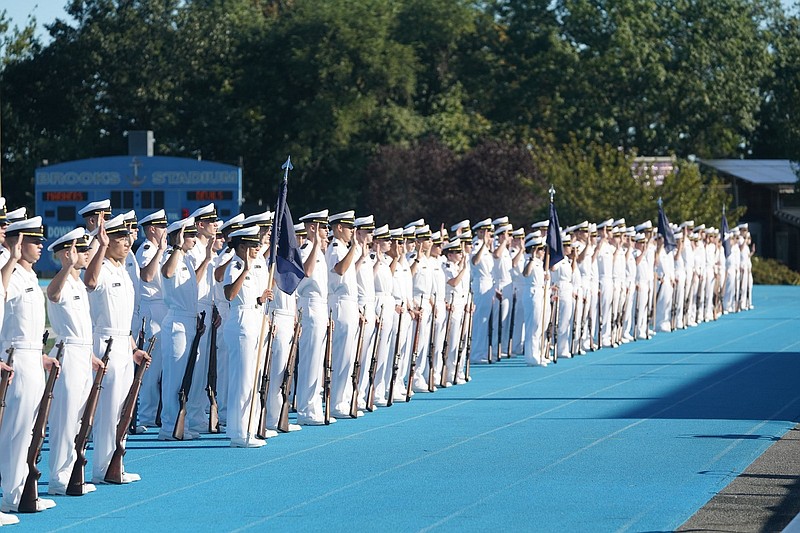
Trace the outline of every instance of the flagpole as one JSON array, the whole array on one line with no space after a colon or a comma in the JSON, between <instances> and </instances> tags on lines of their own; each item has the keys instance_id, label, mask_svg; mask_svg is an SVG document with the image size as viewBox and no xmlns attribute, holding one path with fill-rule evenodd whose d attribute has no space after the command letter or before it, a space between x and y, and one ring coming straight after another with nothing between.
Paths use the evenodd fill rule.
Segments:
<instances>
[{"instance_id":1,"label":"flagpole","mask_svg":"<svg viewBox=\"0 0 800 533\"><path fill-rule=\"evenodd\" d=\"M545 325L546 312L548 301L548 290L549 268L550 257L548 244L545 235L545 254L544 283L542 318L542 338L541 357L543 358L547 355L549 355L549 349L546 349L546 345L547 325ZM554 201L555 190L552 184L551 185L549 191L551 207ZM549 223L548 225L548 232L549 230Z\"/></svg>"}]
</instances>

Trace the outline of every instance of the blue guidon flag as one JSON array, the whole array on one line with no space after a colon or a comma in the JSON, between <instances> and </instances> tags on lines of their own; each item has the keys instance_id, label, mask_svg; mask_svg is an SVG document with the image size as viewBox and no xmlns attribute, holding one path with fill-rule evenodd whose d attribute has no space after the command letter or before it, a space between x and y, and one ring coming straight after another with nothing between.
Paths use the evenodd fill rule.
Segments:
<instances>
[{"instance_id":1,"label":"blue guidon flag","mask_svg":"<svg viewBox=\"0 0 800 533\"><path fill-rule=\"evenodd\" d=\"M675 237L671 229L670 224L666 215L664 212L661 200L659 197L658 212L658 234L663 237L665 250L669 253L677 248Z\"/></svg>"},{"instance_id":2,"label":"blue guidon flag","mask_svg":"<svg viewBox=\"0 0 800 533\"><path fill-rule=\"evenodd\" d=\"M563 246L557 212L556 208L552 199L552 193L551 198L549 214L549 223L547 231L546 240L549 256L549 265L552 266L563 260L564 256L563 251Z\"/></svg>"},{"instance_id":3,"label":"blue guidon flag","mask_svg":"<svg viewBox=\"0 0 800 533\"><path fill-rule=\"evenodd\" d=\"M301 280L305 277L303 265L294 230L294 226L287 200L287 193L288 171L293 168L289 158L282 167L285 172L277 202L273 227L273 232L270 245L270 268L275 261L275 278L276 284L280 290L287 294L291 294L295 291Z\"/></svg>"},{"instance_id":4,"label":"blue guidon flag","mask_svg":"<svg viewBox=\"0 0 800 533\"><path fill-rule=\"evenodd\" d=\"M722 217L721 224L721 231L720 231L724 253L726 258L730 256L731 250L731 245L727 235L729 232L729 228L725 211L724 206L723 207Z\"/></svg>"}]
</instances>

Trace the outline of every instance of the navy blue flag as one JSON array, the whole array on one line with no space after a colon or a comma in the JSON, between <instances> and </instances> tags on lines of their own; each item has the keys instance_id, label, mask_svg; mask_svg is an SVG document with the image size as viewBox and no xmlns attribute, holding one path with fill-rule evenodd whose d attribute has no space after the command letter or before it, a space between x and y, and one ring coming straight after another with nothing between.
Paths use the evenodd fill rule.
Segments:
<instances>
[{"instance_id":1,"label":"navy blue flag","mask_svg":"<svg viewBox=\"0 0 800 533\"><path fill-rule=\"evenodd\" d=\"M286 202L287 196L287 178L284 176L277 203L270 246L270 257L269 266L272 267L272 263L276 262L275 275L275 280L279 289L287 294L291 294L295 291L301 280L305 277L303 265L294 230L294 226L289 207Z\"/></svg>"},{"instance_id":2,"label":"navy blue flag","mask_svg":"<svg viewBox=\"0 0 800 533\"><path fill-rule=\"evenodd\" d=\"M727 237L729 231L729 227L724 209L722 215L721 229L720 233L721 235L724 252L726 258L730 256L731 250L731 246L729 241Z\"/></svg>"},{"instance_id":3,"label":"navy blue flag","mask_svg":"<svg viewBox=\"0 0 800 533\"><path fill-rule=\"evenodd\" d=\"M549 256L549 265L552 266L563 260L564 256L563 251L563 247L558 218L556 208L553 202L551 200L549 215L549 223L547 231L546 240Z\"/></svg>"},{"instance_id":4,"label":"navy blue flag","mask_svg":"<svg viewBox=\"0 0 800 533\"><path fill-rule=\"evenodd\" d=\"M659 199L658 222L658 234L662 236L664 240L664 248L668 253L676 249L677 246L674 235L669 222L663 210L663 208Z\"/></svg>"}]
</instances>

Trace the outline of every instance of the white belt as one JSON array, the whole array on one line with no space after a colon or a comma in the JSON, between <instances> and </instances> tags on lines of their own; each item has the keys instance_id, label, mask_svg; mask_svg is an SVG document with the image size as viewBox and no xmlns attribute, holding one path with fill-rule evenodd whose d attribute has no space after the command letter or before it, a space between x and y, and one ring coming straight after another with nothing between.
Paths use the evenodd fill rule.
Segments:
<instances>
[{"instance_id":1,"label":"white belt","mask_svg":"<svg viewBox=\"0 0 800 533\"><path fill-rule=\"evenodd\" d=\"M323 297L319 296L314 296L310 297L298 297L298 303L301 307L305 307L318 305L320 306L327 305L327 299Z\"/></svg>"},{"instance_id":2,"label":"white belt","mask_svg":"<svg viewBox=\"0 0 800 533\"><path fill-rule=\"evenodd\" d=\"M296 313L293 313L289 311L282 309L276 309L272 311L276 314L274 315L290 317L294 318L296 315Z\"/></svg>"},{"instance_id":3,"label":"white belt","mask_svg":"<svg viewBox=\"0 0 800 533\"><path fill-rule=\"evenodd\" d=\"M26 350L37 351L41 352L44 346L40 343L32 343L24 341L13 341L3 341L3 345L9 345L16 350Z\"/></svg>"},{"instance_id":4,"label":"white belt","mask_svg":"<svg viewBox=\"0 0 800 533\"><path fill-rule=\"evenodd\" d=\"M242 310L263 310L262 305L256 304L243 304L239 305L231 305L230 307L231 311Z\"/></svg>"},{"instance_id":5,"label":"white belt","mask_svg":"<svg viewBox=\"0 0 800 533\"><path fill-rule=\"evenodd\" d=\"M197 317L197 313L193 313L182 311L177 311L173 309L170 309L167 314L167 316L168 316L172 315L173 317L184 318L195 318Z\"/></svg>"},{"instance_id":6,"label":"white belt","mask_svg":"<svg viewBox=\"0 0 800 533\"><path fill-rule=\"evenodd\" d=\"M111 337L122 336L131 336L131 330L125 330L109 328L96 328L95 333L101 336L107 336Z\"/></svg>"},{"instance_id":7,"label":"white belt","mask_svg":"<svg viewBox=\"0 0 800 533\"><path fill-rule=\"evenodd\" d=\"M90 339L80 338L82 337L65 336L67 337L58 337L56 341L63 341L65 345L93 346L93 341Z\"/></svg>"},{"instance_id":8,"label":"white belt","mask_svg":"<svg viewBox=\"0 0 800 533\"><path fill-rule=\"evenodd\" d=\"M331 301L331 303L335 303L337 301L341 301L356 302L357 304L357 298L356 296L348 295L329 295L329 301Z\"/></svg>"}]
</instances>

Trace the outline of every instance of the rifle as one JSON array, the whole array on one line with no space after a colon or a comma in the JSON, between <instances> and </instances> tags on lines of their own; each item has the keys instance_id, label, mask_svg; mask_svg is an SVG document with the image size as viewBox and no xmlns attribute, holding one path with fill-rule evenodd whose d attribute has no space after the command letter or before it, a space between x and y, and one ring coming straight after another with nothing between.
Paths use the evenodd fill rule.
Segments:
<instances>
[{"instance_id":1,"label":"rifle","mask_svg":"<svg viewBox=\"0 0 800 533\"><path fill-rule=\"evenodd\" d=\"M391 406L393 402L394 389L395 383L399 369L400 345L401 328L403 316L401 312L398 317L398 323L395 342L394 354L393 358L391 380L389 385L389 389L387 402L387 406Z\"/></svg>"},{"instance_id":2,"label":"rifle","mask_svg":"<svg viewBox=\"0 0 800 533\"><path fill-rule=\"evenodd\" d=\"M466 351L465 355L466 359L465 368L465 381L470 381L470 368L471 348L473 328L474 311L473 307L474 299L474 295L471 291L468 301L468 308L469 318L467 324Z\"/></svg>"},{"instance_id":3,"label":"rifle","mask_svg":"<svg viewBox=\"0 0 800 533\"><path fill-rule=\"evenodd\" d=\"M275 316L273 311L267 335L266 344L266 350L259 391L259 395L261 407L258 425L256 429L256 437L266 439L266 423L268 399L268 395L271 379L272 347L276 331Z\"/></svg>"},{"instance_id":4,"label":"rifle","mask_svg":"<svg viewBox=\"0 0 800 533\"><path fill-rule=\"evenodd\" d=\"M2 370L0 374L0 426L2 426L2 421L6 405L6 397L8 388L10 383L10 379L13 371ZM14 348L13 346L5 350L8 355L5 362L8 366L12 366L13 362Z\"/></svg>"},{"instance_id":5,"label":"rifle","mask_svg":"<svg viewBox=\"0 0 800 533\"><path fill-rule=\"evenodd\" d=\"M452 308L454 300L454 294L451 294L451 301L449 305L446 309L445 326L443 343L442 354L442 367L440 381L440 387L446 387L447 379L448 348L450 331L451 324Z\"/></svg>"},{"instance_id":6,"label":"rifle","mask_svg":"<svg viewBox=\"0 0 800 533\"><path fill-rule=\"evenodd\" d=\"M633 335L634 341L638 341L638 303L640 290L639 289L638 284L634 284L634 296L632 314L633 331Z\"/></svg>"},{"instance_id":7,"label":"rifle","mask_svg":"<svg viewBox=\"0 0 800 533\"><path fill-rule=\"evenodd\" d=\"M217 376L217 349L216 345L217 339L217 327L215 324L220 316L215 304L212 308L211 330L209 341L210 345L209 354L209 366L206 390L210 403L209 414L209 424L208 429L209 433L220 433L218 407L216 396Z\"/></svg>"},{"instance_id":8,"label":"rifle","mask_svg":"<svg viewBox=\"0 0 800 533\"><path fill-rule=\"evenodd\" d=\"M421 326L422 308L422 300L421 300L418 314L416 320L416 325L412 343L412 351L408 377L405 402L409 402L411 398L413 382L416 366L416 361L418 354L419 337Z\"/></svg>"},{"instance_id":9,"label":"rifle","mask_svg":"<svg viewBox=\"0 0 800 533\"><path fill-rule=\"evenodd\" d=\"M287 363L281 388L283 400L278 423L278 430L282 432L289 432L289 413L291 401L290 387L292 383L301 330L302 310L300 310L295 321L294 331L289 350L289 357Z\"/></svg>"},{"instance_id":10,"label":"rifle","mask_svg":"<svg viewBox=\"0 0 800 533\"><path fill-rule=\"evenodd\" d=\"M325 425L329 425L331 420L331 391L332 369L332 338L333 328L332 313L330 310L327 329L326 348L324 358L324 389L323 394L325 406L324 415L324 421Z\"/></svg>"},{"instance_id":11,"label":"rifle","mask_svg":"<svg viewBox=\"0 0 800 533\"><path fill-rule=\"evenodd\" d=\"M501 346L502 348L502 308L503 298L502 291L498 297L497 318L497 361L499 362L502 357Z\"/></svg>"},{"instance_id":12,"label":"rifle","mask_svg":"<svg viewBox=\"0 0 800 533\"><path fill-rule=\"evenodd\" d=\"M602 330L603 326L602 313L602 289L598 287L597 310L597 322L598 330L597 341L597 345L596 350L598 351L602 349Z\"/></svg>"},{"instance_id":13,"label":"rifle","mask_svg":"<svg viewBox=\"0 0 800 533\"><path fill-rule=\"evenodd\" d=\"M575 344L575 331L578 327L577 318L578 320L577 306L577 302L578 298L576 293L573 296L573 317L571 326L570 339L570 353L573 357L576 353Z\"/></svg>"},{"instance_id":14,"label":"rifle","mask_svg":"<svg viewBox=\"0 0 800 533\"><path fill-rule=\"evenodd\" d=\"M431 325L429 338L428 361L428 378L427 383L429 392L434 392L435 388L435 377L434 373L435 359L435 340L437 311L435 302L436 298L434 294L434 302L432 306Z\"/></svg>"},{"instance_id":15,"label":"rifle","mask_svg":"<svg viewBox=\"0 0 800 533\"><path fill-rule=\"evenodd\" d=\"M17 510L22 513L32 513L37 512L38 489L38 481L42 473L37 469L37 464L40 458L41 449L45 439L45 432L53 397L53 390L57 379L60 373L60 366L54 365L49 372L33 429L33 437L28 449L27 460L28 471ZM64 345L63 339L57 346L56 360L60 364L63 357Z\"/></svg>"},{"instance_id":16,"label":"rifle","mask_svg":"<svg viewBox=\"0 0 800 533\"><path fill-rule=\"evenodd\" d=\"M556 293L553 303L553 312L551 317L550 330L552 341L550 343L553 349L553 362L557 364L558 356L558 348L557 344L558 340L558 329L559 307L560 296Z\"/></svg>"},{"instance_id":17,"label":"rifle","mask_svg":"<svg viewBox=\"0 0 800 533\"><path fill-rule=\"evenodd\" d=\"M193 374L199 354L198 351L201 338L205 331L205 311L201 311L200 315L196 319L196 331L195 336L191 344L181 386L178 395L180 405L172 435L176 440L184 440L185 420L187 413L187 406L188 398L192 384Z\"/></svg>"},{"instance_id":18,"label":"rifle","mask_svg":"<svg viewBox=\"0 0 800 533\"><path fill-rule=\"evenodd\" d=\"M593 328L594 323L592 319L591 310L587 308L590 301L587 296L584 300L584 305L587 312L586 324L585 328L588 332L589 341L589 348L591 351L595 351Z\"/></svg>"},{"instance_id":19,"label":"rifle","mask_svg":"<svg viewBox=\"0 0 800 533\"><path fill-rule=\"evenodd\" d=\"M116 432L116 446L115 450L105 474L104 479L107 483L120 484L123 482L122 476L123 470L122 460L126 452L125 443L127 431L133 412L133 407L137 400L142 383L142 378L149 365L148 361L157 338L153 335L149 340L145 358L143 362L136 371L127 397L124 402Z\"/></svg>"},{"instance_id":20,"label":"rifle","mask_svg":"<svg viewBox=\"0 0 800 533\"><path fill-rule=\"evenodd\" d=\"M365 316L359 310L359 321L356 347L353 370L351 377L352 385L352 393L349 414L351 418L358 418L358 398L359 394L358 387L360 378L361 360L363 348L363 341L365 332L364 327L366 320Z\"/></svg>"},{"instance_id":21,"label":"rifle","mask_svg":"<svg viewBox=\"0 0 800 533\"><path fill-rule=\"evenodd\" d=\"M459 332L459 340L457 348L454 375L452 381L453 385L458 385L458 372L460 365L463 351L464 352L467 340L467 324L468 308L470 301L471 292L468 296L461 322Z\"/></svg>"},{"instance_id":22,"label":"rifle","mask_svg":"<svg viewBox=\"0 0 800 533\"><path fill-rule=\"evenodd\" d=\"M375 375L377 367L377 362L378 350L383 321L383 304L381 304L375 331L373 350L368 375L369 380L366 395L367 409L372 413L375 409L374 405L375 385Z\"/></svg>"},{"instance_id":23,"label":"rifle","mask_svg":"<svg viewBox=\"0 0 800 533\"><path fill-rule=\"evenodd\" d=\"M146 317L142 319L142 325L137 335L137 341L136 345L137 349L144 349L145 335ZM137 434L138 406L138 401L134 408L134 412L129 429L130 434ZM138 368L138 365L135 365L135 368Z\"/></svg>"},{"instance_id":24,"label":"rifle","mask_svg":"<svg viewBox=\"0 0 800 533\"><path fill-rule=\"evenodd\" d=\"M83 412L79 431L75 438L76 459L68 485L66 489L66 494L72 496L83 496L85 483L84 470L87 461L85 454L91 432L93 427L93 423L103 379L105 375L105 369L108 362L113 341L113 337L109 337L106 341L106 348L102 360L104 367L97 370L92 387L86 401L86 405Z\"/></svg>"},{"instance_id":25,"label":"rifle","mask_svg":"<svg viewBox=\"0 0 800 533\"><path fill-rule=\"evenodd\" d=\"M491 307L488 322L488 346L487 359L489 364L492 364L493 360L493 335L494 313L494 296L492 296L491 301Z\"/></svg>"},{"instance_id":26,"label":"rifle","mask_svg":"<svg viewBox=\"0 0 800 533\"><path fill-rule=\"evenodd\" d=\"M515 317L517 302L517 293L516 288L513 291L511 311L510 318L509 320L510 324L507 353L507 358L511 358L512 351L513 337L515 325Z\"/></svg>"}]
</instances>

